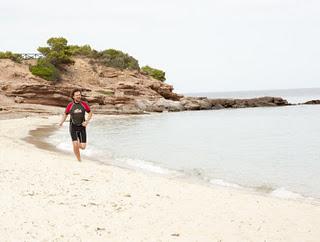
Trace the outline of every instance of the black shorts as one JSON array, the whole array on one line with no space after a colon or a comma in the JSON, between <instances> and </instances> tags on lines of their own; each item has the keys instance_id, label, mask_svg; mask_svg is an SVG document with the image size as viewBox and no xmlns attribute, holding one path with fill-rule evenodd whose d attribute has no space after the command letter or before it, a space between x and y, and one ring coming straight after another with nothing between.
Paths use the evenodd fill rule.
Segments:
<instances>
[{"instance_id":1,"label":"black shorts","mask_svg":"<svg viewBox=\"0 0 320 242\"><path fill-rule=\"evenodd\" d=\"M71 123L70 124L69 129L72 140L73 141L77 141L79 138L80 143L86 143L86 127L82 126L78 126L74 125Z\"/></svg>"}]
</instances>

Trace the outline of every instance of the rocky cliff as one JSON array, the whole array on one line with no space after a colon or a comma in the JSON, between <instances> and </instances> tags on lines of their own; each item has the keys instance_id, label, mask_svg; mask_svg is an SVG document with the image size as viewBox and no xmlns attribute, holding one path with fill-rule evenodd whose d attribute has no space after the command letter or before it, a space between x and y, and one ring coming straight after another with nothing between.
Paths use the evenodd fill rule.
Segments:
<instances>
[{"instance_id":1,"label":"rocky cliff","mask_svg":"<svg viewBox=\"0 0 320 242\"><path fill-rule=\"evenodd\" d=\"M29 70L29 64L33 64L35 60L25 61L21 64L5 59L0 60L0 110L7 110L14 106L18 106L25 107L25 104L38 104L54 106L65 107L70 100L70 93L73 88L82 88L85 99L90 103L95 113L118 114L139 114L147 112L153 112L216 109L227 108L236 108L266 106L277 106L288 105L287 101L281 98L271 97L266 97L250 99L211 99L204 97L187 97L173 92L173 86L155 79L138 71L122 70L111 68L94 62L87 58L75 58L75 64L65 67L60 81L56 82L47 81L38 77L32 75Z\"/></svg>"}]
</instances>

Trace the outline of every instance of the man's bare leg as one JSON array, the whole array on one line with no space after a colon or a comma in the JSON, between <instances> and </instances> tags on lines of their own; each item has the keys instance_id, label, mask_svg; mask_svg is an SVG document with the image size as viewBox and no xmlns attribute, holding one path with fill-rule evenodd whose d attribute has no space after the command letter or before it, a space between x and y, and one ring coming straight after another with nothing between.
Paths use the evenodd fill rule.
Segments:
<instances>
[{"instance_id":1,"label":"man's bare leg","mask_svg":"<svg viewBox=\"0 0 320 242\"><path fill-rule=\"evenodd\" d=\"M73 143L73 148L74 154L75 154L77 159L79 160L77 161L81 161L80 152L79 147L79 143L80 142L76 141L71 142Z\"/></svg>"},{"instance_id":2,"label":"man's bare leg","mask_svg":"<svg viewBox=\"0 0 320 242\"><path fill-rule=\"evenodd\" d=\"M80 149L84 150L86 147L86 143L80 143L79 146Z\"/></svg>"}]
</instances>

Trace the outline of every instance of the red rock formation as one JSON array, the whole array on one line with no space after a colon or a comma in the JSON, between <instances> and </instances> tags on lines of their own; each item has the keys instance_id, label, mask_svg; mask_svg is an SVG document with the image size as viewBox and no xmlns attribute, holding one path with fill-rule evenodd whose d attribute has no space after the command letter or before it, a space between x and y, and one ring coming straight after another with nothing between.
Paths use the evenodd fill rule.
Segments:
<instances>
[{"instance_id":1,"label":"red rock formation","mask_svg":"<svg viewBox=\"0 0 320 242\"><path fill-rule=\"evenodd\" d=\"M75 64L70 66L65 66L65 69L59 82L51 82L32 75L29 70L29 64L35 60L26 61L21 64L15 63L10 60L0 60L0 97L5 97L11 99L6 103L17 103L14 105L37 104L64 107L71 101L70 92L75 88L79 88L83 90L84 99L86 99L97 113L126 113L137 114L147 112L198 110L228 108L257 107L264 106L277 106L288 105L287 101L281 98L271 97L267 97L248 99L210 99L206 97L186 97L173 92L173 86L155 79L138 71L120 70L104 66L89 59L85 58L75 58ZM2 105L2 110L7 109Z\"/></svg>"}]
</instances>

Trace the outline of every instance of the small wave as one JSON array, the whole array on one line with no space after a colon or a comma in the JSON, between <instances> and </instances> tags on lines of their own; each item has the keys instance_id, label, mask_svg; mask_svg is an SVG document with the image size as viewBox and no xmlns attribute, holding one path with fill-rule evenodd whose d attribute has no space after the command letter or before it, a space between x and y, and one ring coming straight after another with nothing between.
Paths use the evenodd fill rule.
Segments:
<instances>
[{"instance_id":1,"label":"small wave","mask_svg":"<svg viewBox=\"0 0 320 242\"><path fill-rule=\"evenodd\" d=\"M169 174L173 172L170 170L156 165L150 162L144 160L128 158L116 158L116 161L124 164L134 168L138 168L144 170L160 174Z\"/></svg>"},{"instance_id":2,"label":"small wave","mask_svg":"<svg viewBox=\"0 0 320 242\"><path fill-rule=\"evenodd\" d=\"M115 157L112 153L108 153L105 149L103 152L99 150L97 150L93 148L88 147L84 150L81 150L81 154L85 154L84 155L89 157L94 158L102 162L114 163L114 165L122 165L126 167L132 168L136 168L147 171L160 174L169 174L174 173L174 172L168 169L158 166L151 162L143 160L123 157ZM55 147L60 150L70 152L74 151L73 150L72 143L70 142L65 142L59 143L53 141L58 141L62 139L57 139L55 140L50 140L50 143L54 143Z\"/></svg>"},{"instance_id":3,"label":"small wave","mask_svg":"<svg viewBox=\"0 0 320 242\"><path fill-rule=\"evenodd\" d=\"M271 192L270 195L273 196L281 198L297 199L302 198L304 197L301 194L290 191L285 189L286 188L281 187L281 188L276 189Z\"/></svg>"},{"instance_id":4,"label":"small wave","mask_svg":"<svg viewBox=\"0 0 320 242\"><path fill-rule=\"evenodd\" d=\"M99 152L93 148L88 147L84 150L81 150L81 154L85 155L86 156L91 157L93 158L98 156L99 154ZM68 142L64 143L61 143L56 145L56 148L60 150L69 152L73 152L73 148L71 143L70 142L66 143Z\"/></svg>"},{"instance_id":5,"label":"small wave","mask_svg":"<svg viewBox=\"0 0 320 242\"><path fill-rule=\"evenodd\" d=\"M233 183L230 183L225 181L221 179L211 179L209 182L212 184L222 186L228 187L239 188L243 188L237 184Z\"/></svg>"},{"instance_id":6,"label":"small wave","mask_svg":"<svg viewBox=\"0 0 320 242\"><path fill-rule=\"evenodd\" d=\"M69 143L60 143L56 145L56 148L62 150L67 151L71 151L72 147L73 146Z\"/></svg>"}]
</instances>

